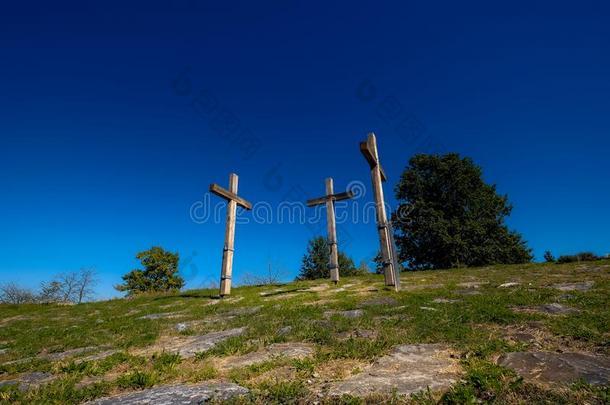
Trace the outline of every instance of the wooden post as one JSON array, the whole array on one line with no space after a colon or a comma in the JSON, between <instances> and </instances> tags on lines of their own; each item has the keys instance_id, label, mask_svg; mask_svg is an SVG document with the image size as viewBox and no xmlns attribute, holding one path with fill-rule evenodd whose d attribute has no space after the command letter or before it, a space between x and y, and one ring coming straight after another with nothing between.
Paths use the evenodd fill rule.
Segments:
<instances>
[{"instance_id":1,"label":"wooden post","mask_svg":"<svg viewBox=\"0 0 610 405\"><path fill-rule=\"evenodd\" d=\"M237 204L249 210L253 207L250 203L237 195L238 189L238 175L231 173L229 179L229 191L215 184L210 184L210 191L227 200L227 211L225 236L221 271L220 290L219 296L230 295L231 290L232 270L234 251L235 225Z\"/></svg>"},{"instance_id":2,"label":"wooden post","mask_svg":"<svg viewBox=\"0 0 610 405\"><path fill-rule=\"evenodd\" d=\"M233 264L234 248L235 226L237 203L232 199L227 202L227 211L225 237L221 270L220 291L220 296L229 295L231 290L232 264ZM235 194L238 192L238 176L232 172L229 179L229 191Z\"/></svg>"},{"instance_id":3,"label":"wooden post","mask_svg":"<svg viewBox=\"0 0 610 405\"><path fill-rule=\"evenodd\" d=\"M374 134L370 132L366 141L360 143L360 150L365 157L369 164L371 171L372 184L376 210L376 220L380 242L380 247L383 264L385 286L394 286L396 291L400 288L399 267L397 261L397 256L391 233L391 227L387 219L382 182L387 180L385 174L379 162L376 138Z\"/></svg>"},{"instance_id":4,"label":"wooden post","mask_svg":"<svg viewBox=\"0 0 610 405\"><path fill-rule=\"evenodd\" d=\"M349 199L353 197L353 192L349 191L341 193L334 194L332 178L327 178L325 182L326 188L326 196L306 201L309 208L318 205L325 204L327 212L327 227L329 250L329 268L331 280L336 284L339 280L338 249L336 232L335 209L334 202Z\"/></svg>"},{"instance_id":5,"label":"wooden post","mask_svg":"<svg viewBox=\"0 0 610 405\"><path fill-rule=\"evenodd\" d=\"M330 251L329 262L330 277L333 282L338 283L339 279L338 251L337 242L336 230L335 215L334 202L331 198L326 201L327 221L328 242ZM326 190L326 195L333 195L333 178L327 178L325 182Z\"/></svg>"}]
</instances>

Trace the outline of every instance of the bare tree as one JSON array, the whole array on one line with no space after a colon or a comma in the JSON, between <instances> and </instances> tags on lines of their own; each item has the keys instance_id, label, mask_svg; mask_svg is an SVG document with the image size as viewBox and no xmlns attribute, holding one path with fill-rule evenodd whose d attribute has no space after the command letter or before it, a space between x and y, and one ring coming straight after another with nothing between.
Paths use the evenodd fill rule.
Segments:
<instances>
[{"instance_id":1,"label":"bare tree","mask_svg":"<svg viewBox=\"0 0 610 405\"><path fill-rule=\"evenodd\" d=\"M80 303L92 297L94 293L93 288L97 282L95 269L90 268L84 268L77 272L71 272L59 274L51 281L41 283L40 291L37 295L29 289L23 288L14 283L7 283L0 286L0 303L18 304L39 302L42 303L65 302Z\"/></svg>"},{"instance_id":2,"label":"bare tree","mask_svg":"<svg viewBox=\"0 0 610 405\"><path fill-rule=\"evenodd\" d=\"M7 283L0 286L0 302L8 304L16 304L31 303L36 301L36 298L34 294L31 290L20 287L16 284L11 282L12 283Z\"/></svg>"},{"instance_id":3,"label":"bare tree","mask_svg":"<svg viewBox=\"0 0 610 405\"><path fill-rule=\"evenodd\" d=\"M68 273L62 273L56 276L56 280L61 286L59 291L60 301L65 302L76 302L79 283L79 277L78 273L74 272L70 272Z\"/></svg>"},{"instance_id":4,"label":"bare tree","mask_svg":"<svg viewBox=\"0 0 610 405\"><path fill-rule=\"evenodd\" d=\"M44 302L67 302L80 303L92 297L94 293L93 288L97 282L95 269L91 268L83 268L78 272L72 272L62 273L56 276L55 279L48 283L43 283L41 286L40 300Z\"/></svg>"},{"instance_id":5,"label":"bare tree","mask_svg":"<svg viewBox=\"0 0 610 405\"><path fill-rule=\"evenodd\" d=\"M95 269L91 268L84 268L80 270L78 277L77 290L77 303L81 303L84 300L88 299L92 297L94 293L93 287L97 284L96 273Z\"/></svg>"},{"instance_id":6,"label":"bare tree","mask_svg":"<svg viewBox=\"0 0 610 405\"><path fill-rule=\"evenodd\" d=\"M273 269L272 265L273 264L269 263L267 273L260 275L256 275L252 273L246 273L242 276L241 283L242 285L251 286L275 285L280 283L282 278L282 272L277 269Z\"/></svg>"},{"instance_id":7,"label":"bare tree","mask_svg":"<svg viewBox=\"0 0 610 405\"><path fill-rule=\"evenodd\" d=\"M38 301L42 303L47 303L58 302L62 299L61 295L62 286L59 281L53 280L55 281L41 283L41 290L38 296Z\"/></svg>"}]
</instances>

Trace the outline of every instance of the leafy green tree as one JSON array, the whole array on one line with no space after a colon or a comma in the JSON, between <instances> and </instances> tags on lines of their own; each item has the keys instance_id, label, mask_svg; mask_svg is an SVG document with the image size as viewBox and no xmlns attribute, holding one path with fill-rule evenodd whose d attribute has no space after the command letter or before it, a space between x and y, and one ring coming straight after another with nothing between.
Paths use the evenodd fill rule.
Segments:
<instances>
[{"instance_id":1,"label":"leafy green tree","mask_svg":"<svg viewBox=\"0 0 610 405\"><path fill-rule=\"evenodd\" d=\"M165 292L173 290L178 290L184 286L184 280L178 274L179 254L169 252L158 246L154 246L151 249L137 253L136 258L140 260L144 269L136 269L126 274L122 277L124 283L114 287L120 291L126 291L128 295L132 295L142 292Z\"/></svg>"},{"instance_id":2,"label":"leafy green tree","mask_svg":"<svg viewBox=\"0 0 610 405\"><path fill-rule=\"evenodd\" d=\"M300 273L296 280L308 280L326 278L330 278L329 263L329 246L326 238L320 236L312 239L308 242L307 251L303 258ZM357 269L352 259L339 250L338 257L339 272L341 276L351 276L365 274L362 270Z\"/></svg>"},{"instance_id":3,"label":"leafy green tree","mask_svg":"<svg viewBox=\"0 0 610 405\"><path fill-rule=\"evenodd\" d=\"M445 268L468 266L478 266L497 263L523 263L532 261L532 255L521 235L508 229L504 222L512 209L507 196L498 195L495 185L486 184L482 178L482 170L468 158L462 158L456 153L441 156L420 154L411 159L395 189L398 206L393 216L393 223L396 230L395 236L399 251L399 259L414 269Z\"/></svg>"},{"instance_id":4,"label":"leafy green tree","mask_svg":"<svg viewBox=\"0 0 610 405\"><path fill-rule=\"evenodd\" d=\"M381 251L380 250L374 258L373 261L375 264L375 273L378 274L383 274L384 272L383 259L381 253Z\"/></svg>"}]
</instances>

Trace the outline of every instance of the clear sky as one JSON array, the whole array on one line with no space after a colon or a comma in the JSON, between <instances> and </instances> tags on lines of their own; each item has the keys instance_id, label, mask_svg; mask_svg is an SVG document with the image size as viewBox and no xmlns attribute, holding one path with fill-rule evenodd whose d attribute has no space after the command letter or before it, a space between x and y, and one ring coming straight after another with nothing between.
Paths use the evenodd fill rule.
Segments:
<instances>
[{"instance_id":1,"label":"clear sky","mask_svg":"<svg viewBox=\"0 0 610 405\"><path fill-rule=\"evenodd\" d=\"M610 253L608 202L610 198L610 5L606 2L512 2L499 6L492 2L279 2L170 0L159 2L4 2L0 14L0 279L34 287L59 272L94 266L100 275L99 297L118 295L112 288L123 274L136 267L135 253L156 244L181 254L188 289L218 280L224 233L222 221L192 221L191 206L204 201L209 182L227 186L229 172L240 174L239 195L275 207L281 202L317 197L324 193L324 178L332 175L338 192L354 181L370 186L368 168L357 146L370 130L378 135L381 159L389 178L386 188L389 204L394 204L391 190L408 160L415 152L456 152L473 158L484 170L485 179L508 195L515 208L508 224L523 234L539 260L547 248L558 255L586 249L601 254ZM317 226L277 222L238 224L234 276L266 272L270 264L288 279L296 276L307 240L325 226L324 216ZM356 262L374 257L378 247L374 224L354 221L339 226L339 240ZM370 201L370 189L359 201Z\"/></svg>"}]
</instances>

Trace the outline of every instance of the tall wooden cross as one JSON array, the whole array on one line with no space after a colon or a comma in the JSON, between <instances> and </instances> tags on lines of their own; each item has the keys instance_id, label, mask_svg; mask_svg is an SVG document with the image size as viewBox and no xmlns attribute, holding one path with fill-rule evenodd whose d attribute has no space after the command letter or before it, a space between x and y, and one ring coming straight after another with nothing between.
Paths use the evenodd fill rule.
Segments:
<instances>
[{"instance_id":1,"label":"tall wooden cross","mask_svg":"<svg viewBox=\"0 0 610 405\"><path fill-rule=\"evenodd\" d=\"M229 179L229 191L216 184L210 184L209 191L227 200L227 212L225 238L224 245L221 271L220 290L219 296L229 295L231 290L232 266L233 262L236 212L237 205L238 205L248 210L252 210L252 204L237 195L238 189L238 178L237 174L231 173Z\"/></svg>"},{"instance_id":2,"label":"tall wooden cross","mask_svg":"<svg viewBox=\"0 0 610 405\"><path fill-rule=\"evenodd\" d=\"M376 213L376 219L380 242L382 260L383 260L384 277L386 286L394 286L397 292L400 288L400 279L399 268L391 223L388 222L386 213L382 183L386 181L386 176L380 164L375 133L369 133L366 141L360 143L360 150L369 164L371 171L372 183L374 194Z\"/></svg>"},{"instance_id":3,"label":"tall wooden cross","mask_svg":"<svg viewBox=\"0 0 610 405\"><path fill-rule=\"evenodd\" d=\"M333 187L333 178L326 178L326 195L322 197L308 200L306 205L310 207L326 204L327 218L328 243L330 248L329 259L329 267L331 280L336 284L339 280L338 252L336 231L335 212L334 202L349 199L354 196L353 192L349 190L345 192L334 194Z\"/></svg>"}]
</instances>

